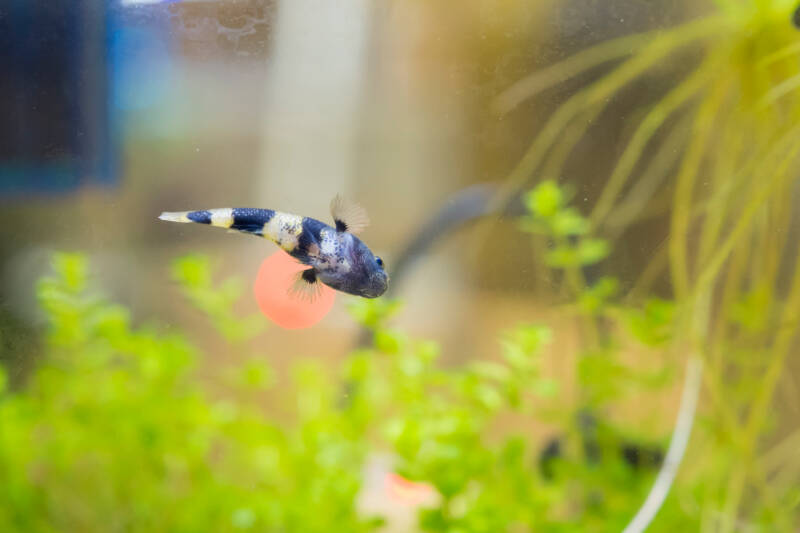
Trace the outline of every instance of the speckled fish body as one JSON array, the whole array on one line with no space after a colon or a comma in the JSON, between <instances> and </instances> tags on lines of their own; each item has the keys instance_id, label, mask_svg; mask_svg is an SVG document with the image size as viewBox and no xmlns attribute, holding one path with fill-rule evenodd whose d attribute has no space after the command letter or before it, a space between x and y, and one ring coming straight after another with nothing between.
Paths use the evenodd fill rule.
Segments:
<instances>
[{"instance_id":1,"label":"speckled fish body","mask_svg":"<svg viewBox=\"0 0 800 533\"><path fill-rule=\"evenodd\" d=\"M331 205L336 227L313 218L268 209L248 208L224 208L182 212L164 212L159 218L167 221L205 224L268 238L300 262L312 268L302 271L298 281L298 288L302 291L307 288L312 294L316 283L321 282L336 290L368 298L374 298L383 294L388 286L388 277L383 267L383 261L372 252L353 232L361 229L366 223L366 216L359 207L345 204L337 197Z\"/></svg>"}]
</instances>

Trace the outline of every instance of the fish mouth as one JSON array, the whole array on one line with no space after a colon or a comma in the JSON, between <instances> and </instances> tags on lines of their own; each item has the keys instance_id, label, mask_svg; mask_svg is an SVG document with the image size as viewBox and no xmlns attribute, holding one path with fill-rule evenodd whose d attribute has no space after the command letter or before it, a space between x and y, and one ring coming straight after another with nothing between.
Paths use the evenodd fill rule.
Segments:
<instances>
[{"instance_id":1,"label":"fish mouth","mask_svg":"<svg viewBox=\"0 0 800 533\"><path fill-rule=\"evenodd\" d=\"M381 296L387 291L388 287L388 276L382 276L380 277L374 278L372 283L361 291L361 296L367 298L376 298Z\"/></svg>"},{"instance_id":2,"label":"fish mouth","mask_svg":"<svg viewBox=\"0 0 800 533\"><path fill-rule=\"evenodd\" d=\"M371 298L369 299L377 298L381 296L386 292L387 288L386 286L376 289L370 289L362 291L360 295L365 298Z\"/></svg>"}]
</instances>

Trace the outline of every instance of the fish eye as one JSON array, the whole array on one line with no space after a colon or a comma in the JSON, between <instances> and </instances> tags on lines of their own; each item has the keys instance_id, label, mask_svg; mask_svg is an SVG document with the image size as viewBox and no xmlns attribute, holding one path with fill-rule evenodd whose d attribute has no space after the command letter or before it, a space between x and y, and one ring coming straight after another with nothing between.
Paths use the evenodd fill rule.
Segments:
<instances>
[{"instance_id":1,"label":"fish eye","mask_svg":"<svg viewBox=\"0 0 800 533\"><path fill-rule=\"evenodd\" d=\"M376 255L375 260L379 267L383 268L384 264L383 260L379 257L377 256Z\"/></svg>"}]
</instances>

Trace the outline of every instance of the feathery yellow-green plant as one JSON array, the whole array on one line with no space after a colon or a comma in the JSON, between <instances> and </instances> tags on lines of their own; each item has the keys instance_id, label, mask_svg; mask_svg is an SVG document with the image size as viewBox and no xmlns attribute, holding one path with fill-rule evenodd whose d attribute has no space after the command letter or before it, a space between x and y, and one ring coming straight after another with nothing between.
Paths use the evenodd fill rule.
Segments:
<instances>
[{"instance_id":1,"label":"feathery yellow-green plant","mask_svg":"<svg viewBox=\"0 0 800 533\"><path fill-rule=\"evenodd\" d=\"M783 377L791 390L795 384L785 371L800 317L800 271L795 247L788 243L800 146L800 32L791 22L798 2L783 0L718 1L714 13L676 27L637 34L599 44L525 78L500 95L495 104L500 113L510 112L521 102L572 77L607 64L608 72L572 95L552 113L506 181L496 204L503 204L533 181L559 178L566 160L591 123L624 88L660 69L664 63L682 61L694 66L647 105L608 177L601 178L605 184L589 215L592 232L613 239L669 199L669 239L627 296L635 299L647 293L651 283L668 268L680 326L671 350L703 359L705 366L701 411L706 417L690 446L686 471L677 488L677 498L700 519L704 530L733 531L760 517L773 517L776 529L790 530L800 497L792 482L800 471L800 458L788 452L800 436L800 428L776 410L775 395ZM771 431L781 422L785 435L775 442Z\"/></svg>"}]
</instances>

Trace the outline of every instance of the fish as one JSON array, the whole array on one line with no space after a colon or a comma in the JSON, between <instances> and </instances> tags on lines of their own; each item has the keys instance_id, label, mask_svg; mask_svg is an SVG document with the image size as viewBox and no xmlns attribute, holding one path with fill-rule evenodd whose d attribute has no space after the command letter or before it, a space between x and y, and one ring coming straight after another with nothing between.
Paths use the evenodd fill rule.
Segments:
<instances>
[{"instance_id":1,"label":"fish","mask_svg":"<svg viewBox=\"0 0 800 533\"><path fill-rule=\"evenodd\" d=\"M313 218L269 209L253 208L221 208L176 212L162 212L158 219L169 222L205 224L268 239L301 263L310 267L299 272L289 289L290 294L298 298L313 301L318 297L321 283L338 291L366 298L378 298L387 291L389 279L384 262L356 235L368 226L369 218L364 208L337 195L330 203L330 211L334 222L333 226Z\"/></svg>"}]
</instances>

